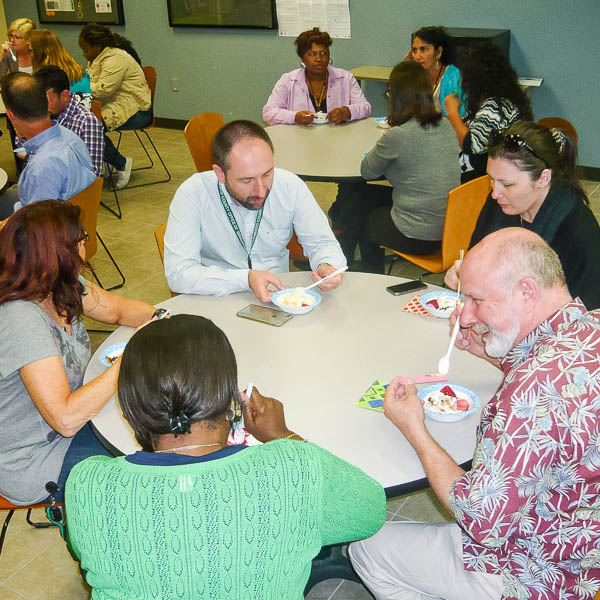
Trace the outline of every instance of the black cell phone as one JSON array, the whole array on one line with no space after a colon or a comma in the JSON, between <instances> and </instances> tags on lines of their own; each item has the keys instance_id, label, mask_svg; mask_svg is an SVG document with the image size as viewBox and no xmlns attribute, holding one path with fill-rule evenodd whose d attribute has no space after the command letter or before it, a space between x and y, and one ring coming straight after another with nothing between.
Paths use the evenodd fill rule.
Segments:
<instances>
[{"instance_id":1,"label":"black cell phone","mask_svg":"<svg viewBox=\"0 0 600 600\"><path fill-rule=\"evenodd\" d=\"M386 290L393 295L397 296L413 292L422 289L426 289L427 285L423 282L419 280L415 280L395 285L387 287Z\"/></svg>"}]
</instances>

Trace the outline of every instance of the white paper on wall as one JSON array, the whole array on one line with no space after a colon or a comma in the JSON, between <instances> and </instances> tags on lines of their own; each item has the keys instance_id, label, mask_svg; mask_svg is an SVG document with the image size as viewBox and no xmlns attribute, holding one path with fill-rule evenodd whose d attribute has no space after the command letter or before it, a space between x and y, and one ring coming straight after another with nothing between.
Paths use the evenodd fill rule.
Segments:
<instances>
[{"instance_id":1,"label":"white paper on wall","mask_svg":"<svg viewBox=\"0 0 600 600\"><path fill-rule=\"evenodd\" d=\"M302 32L317 26L323 31L327 31L332 38L350 39L351 33L349 7L349 0L276 0L279 36L296 37Z\"/></svg>"}]
</instances>

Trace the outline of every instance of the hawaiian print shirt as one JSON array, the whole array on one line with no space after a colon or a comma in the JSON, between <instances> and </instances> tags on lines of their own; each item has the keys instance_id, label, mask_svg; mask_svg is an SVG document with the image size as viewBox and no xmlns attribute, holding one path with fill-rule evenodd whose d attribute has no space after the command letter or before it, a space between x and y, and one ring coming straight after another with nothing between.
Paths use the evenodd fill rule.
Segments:
<instances>
[{"instance_id":1,"label":"hawaiian print shirt","mask_svg":"<svg viewBox=\"0 0 600 600\"><path fill-rule=\"evenodd\" d=\"M483 411L471 470L455 480L451 492L451 505L463 535L463 557L465 569L502 575L503 579L503 598L558 600L592 599L600 584L600 310L588 312L577 298L551 316L512 349L502 362L504 381Z\"/></svg>"}]
</instances>

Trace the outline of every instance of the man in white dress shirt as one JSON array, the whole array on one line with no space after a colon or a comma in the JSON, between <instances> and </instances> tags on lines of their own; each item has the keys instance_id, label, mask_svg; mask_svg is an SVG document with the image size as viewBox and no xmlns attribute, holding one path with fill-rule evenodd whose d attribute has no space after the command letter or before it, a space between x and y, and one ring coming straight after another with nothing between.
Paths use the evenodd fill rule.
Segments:
<instances>
[{"instance_id":1,"label":"man in white dress shirt","mask_svg":"<svg viewBox=\"0 0 600 600\"><path fill-rule=\"evenodd\" d=\"M252 121L232 121L217 132L213 143L214 161L213 170L193 175L179 187L171 204L165 239L165 272L170 287L174 292L207 295L225 295L251 289L259 300L268 303L274 290L285 287L275 273L289 272L289 254L286 247L295 231L312 268L311 279L315 281L346 265L346 260L322 210L303 181L292 173L274 167L273 145L265 130ZM321 289L330 291L341 284L342 276L338 275L321 284Z\"/></svg>"}]
</instances>

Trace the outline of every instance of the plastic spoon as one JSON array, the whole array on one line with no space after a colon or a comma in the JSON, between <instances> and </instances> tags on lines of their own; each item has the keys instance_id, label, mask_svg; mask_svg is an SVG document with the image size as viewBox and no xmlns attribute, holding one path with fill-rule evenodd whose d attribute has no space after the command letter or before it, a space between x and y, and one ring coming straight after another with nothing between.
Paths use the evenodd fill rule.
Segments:
<instances>
[{"instance_id":1,"label":"plastic spoon","mask_svg":"<svg viewBox=\"0 0 600 600\"><path fill-rule=\"evenodd\" d=\"M449 367L450 363L449 359L457 336L460 325L460 315L458 315L453 329L449 345L447 352L444 356L439 359L438 364L438 373L441 375L447 375L449 371ZM460 290L461 284L460 277L458 281L457 292L457 297L460 298ZM460 250L460 258L462 262L464 255L464 250Z\"/></svg>"},{"instance_id":2,"label":"plastic spoon","mask_svg":"<svg viewBox=\"0 0 600 600\"><path fill-rule=\"evenodd\" d=\"M298 287L291 293L293 296L297 296L321 284L325 280L335 276L347 270L349 266L345 266L324 277L318 281L307 287Z\"/></svg>"}]
</instances>

